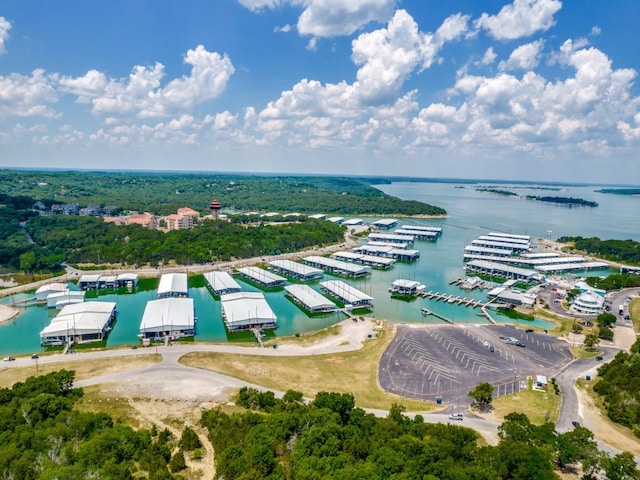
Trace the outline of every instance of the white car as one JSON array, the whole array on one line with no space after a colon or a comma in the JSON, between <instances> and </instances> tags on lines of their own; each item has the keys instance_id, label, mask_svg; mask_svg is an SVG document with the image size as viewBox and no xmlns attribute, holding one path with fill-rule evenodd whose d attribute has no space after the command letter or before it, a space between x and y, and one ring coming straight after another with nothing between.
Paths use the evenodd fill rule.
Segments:
<instances>
[{"instance_id":1,"label":"white car","mask_svg":"<svg viewBox=\"0 0 640 480\"><path fill-rule=\"evenodd\" d=\"M448 415L448 418L451 420L458 420L462 421L463 420L463 416L462 414L452 413Z\"/></svg>"},{"instance_id":2,"label":"white car","mask_svg":"<svg viewBox=\"0 0 640 480\"><path fill-rule=\"evenodd\" d=\"M10 361L14 361L15 359L15 357L11 356L6 356L8 357L4 357L3 361L8 362Z\"/></svg>"}]
</instances>

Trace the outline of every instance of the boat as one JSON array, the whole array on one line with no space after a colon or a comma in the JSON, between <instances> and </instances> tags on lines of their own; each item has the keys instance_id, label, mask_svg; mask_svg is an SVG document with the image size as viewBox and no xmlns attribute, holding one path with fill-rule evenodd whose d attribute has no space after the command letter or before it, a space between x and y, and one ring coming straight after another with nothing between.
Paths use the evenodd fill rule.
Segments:
<instances>
[{"instance_id":1,"label":"boat","mask_svg":"<svg viewBox=\"0 0 640 480\"><path fill-rule=\"evenodd\" d=\"M430 310L424 307L422 309L421 307L421 311L422 315L428 315L432 313Z\"/></svg>"}]
</instances>

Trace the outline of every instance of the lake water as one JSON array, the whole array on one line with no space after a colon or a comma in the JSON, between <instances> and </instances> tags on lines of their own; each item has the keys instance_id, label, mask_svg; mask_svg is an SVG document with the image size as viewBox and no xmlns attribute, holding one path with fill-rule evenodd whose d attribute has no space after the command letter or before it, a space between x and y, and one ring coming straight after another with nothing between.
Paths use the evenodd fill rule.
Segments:
<instances>
[{"instance_id":1,"label":"lake water","mask_svg":"<svg viewBox=\"0 0 640 480\"><path fill-rule=\"evenodd\" d=\"M399 220L399 225L405 223L443 227L443 235L436 241L416 241L414 248L421 251L421 258L413 263L399 263L388 271L373 270L372 277L347 282L375 298L375 316L394 322L437 322L432 316L422 317L420 308L425 307L460 323L482 323L487 320L477 315L480 310L421 298L410 302L390 298L388 288L395 279L404 278L422 282L430 290L481 300L486 300L486 291L469 292L448 284L452 280L463 276L463 249L471 240L490 231L497 231L530 235L534 238L569 236L596 236L602 239L632 239L640 242L640 223L638 217L640 198L597 193L598 187L563 186L561 192L502 185L495 187L525 195L575 197L598 202L598 208L571 208L545 203L505 197L475 190L478 185L459 183L417 183L407 182L379 186L386 193L407 200L417 200L445 208L449 216L443 219L417 220ZM0 355L27 353L39 350L39 332L57 312L34 306L25 308L15 320L0 326ZM108 347L135 344L146 302L156 298L155 289L133 293L101 295L98 299L117 302L118 320L108 339ZM317 330L341 321L344 317L341 313L309 318L280 292L265 292L266 299L278 317L277 335L283 336ZM196 341L228 342L222 321L220 303L203 287L190 289L190 296L194 299L198 320ZM3 299L3 304L28 297L22 295ZM244 291L258 291L255 287L240 281ZM550 324L536 319L535 324L542 327ZM312 282L311 286L319 290L319 282ZM375 217L367 220L373 221L382 217ZM481 186L491 186L488 181ZM600 275L608 272L595 272Z\"/></svg>"}]
</instances>

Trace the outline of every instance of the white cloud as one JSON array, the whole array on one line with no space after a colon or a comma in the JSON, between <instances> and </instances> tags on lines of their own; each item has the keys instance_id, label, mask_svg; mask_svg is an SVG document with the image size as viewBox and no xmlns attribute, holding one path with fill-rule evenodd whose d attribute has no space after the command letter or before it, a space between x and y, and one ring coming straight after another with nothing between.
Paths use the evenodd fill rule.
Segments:
<instances>
[{"instance_id":1,"label":"white cloud","mask_svg":"<svg viewBox=\"0 0 640 480\"><path fill-rule=\"evenodd\" d=\"M161 82L165 74L163 64L157 63L152 67L135 66L127 79L107 79L103 73L93 70L81 77L62 77L60 81L61 91L77 95L79 102L91 102L93 114L109 116L120 116L157 117L192 111L196 105L218 96L225 90L228 80L235 70L229 58L214 52L209 52L200 44L196 49L186 51L184 62L191 67L190 75L172 80L162 89Z\"/></svg>"},{"instance_id":2,"label":"white cloud","mask_svg":"<svg viewBox=\"0 0 640 480\"><path fill-rule=\"evenodd\" d=\"M447 18L435 34L420 33L414 19L404 10L397 10L386 28L360 35L352 44L353 49L352 58L355 63L361 66L357 73L359 96L366 102L384 102L396 95L409 74L419 66L423 69L431 66L443 44L461 36L467 28L467 17L457 14Z\"/></svg>"},{"instance_id":3,"label":"white cloud","mask_svg":"<svg viewBox=\"0 0 640 480\"><path fill-rule=\"evenodd\" d=\"M506 5L501 9L497 15L491 15L484 13L475 22L475 28L486 29L493 38L500 40L511 40L532 35L539 31L545 31L552 27L555 23L554 15L561 9L562 3L558 0L514 0L512 4Z\"/></svg>"},{"instance_id":4,"label":"white cloud","mask_svg":"<svg viewBox=\"0 0 640 480\"><path fill-rule=\"evenodd\" d=\"M6 49L5 44L9 37L9 31L12 27L12 24L4 17L0 17L0 55L6 53Z\"/></svg>"},{"instance_id":5,"label":"white cloud","mask_svg":"<svg viewBox=\"0 0 640 480\"><path fill-rule=\"evenodd\" d=\"M233 115L229 111L226 111L216 114L213 123L213 128L217 130L223 130L237 125L237 116Z\"/></svg>"},{"instance_id":6,"label":"white cloud","mask_svg":"<svg viewBox=\"0 0 640 480\"><path fill-rule=\"evenodd\" d=\"M544 41L541 39L534 42L522 45L513 50L508 60L500 62L499 67L500 70L513 70L517 69L530 70L536 67L539 63L542 49L544 45Z\"/></svg>"},{"instance_id":7,"label":"white cloud","mask_svg":"<svg viewBox=\"0 0 640 480\"><path fill-rule=\"evenodd\" d=\"M58 95L55 89L56 75L46 75L43 69L36 69L28 76L20 75L15 73L8 76L0 76L0 117L7 116L32 117L45 117L50 118L56 116L56 112L49 105L58 101Z\"/></svg>"},{"instance_id":8,"label":"white cloud","mask_svg":"<svg viewBox=\"0 0 640 480\"><path fill-rule=\"evenodd\" d=\"M388 20L392 13L395 6L396 0L306 0L304 4L305 8L298 20L297 27L300 35L311 35L319 37L331 37L339 35L349 35L370 22L384 22Z\"/></svg>"},{"instance_id":9,"label":"white cloud","mask_svg":"<svg viewBox=\"0 0 640 480\"><path fill-rule=\"evenodd\" d=\"M491 64L496 60L497 56L497 55L494 50L493 47L489 47L485 52L481 61L481 64L486 66Z\"/></svg>"},{"instance_id":10,"label":"white cloud","mask_svg":"<svg viewBox=\"0 0 640 480\"><path fill-rule=\"evenodd\" d=\"M244 7L254 12L266 8L272 9L280 6L288 2L285 0L238 0L239 3Z\"/></svg>"}]
</instances>

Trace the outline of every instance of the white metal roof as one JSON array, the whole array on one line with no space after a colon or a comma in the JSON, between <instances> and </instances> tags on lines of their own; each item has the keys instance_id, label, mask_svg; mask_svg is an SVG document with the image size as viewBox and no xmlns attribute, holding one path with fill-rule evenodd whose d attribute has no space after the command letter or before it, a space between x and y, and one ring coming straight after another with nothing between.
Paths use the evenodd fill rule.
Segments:
<instances>
[{"instance_id":1,"label":"white metal roof","mask_svg":"<svg viewBox=\"0 0 640 480\"><path fill-rule=\"evenodd\" d=\"M393 241L409 243L413 243L414 239L413 235L400 235L394 234L374 233L370 233L368 236L369 239L374 240L389 241Z\"/></svg>"},{"instance_id":2,"label":"white metal roof","mask_svg":"<svg viewBox=\"0 0 640 480\"><path fill-rule=\"evenodd\" d=\"M316 219L322 219L326 218L326 215L324 214L312 214L314 215L309 215L308 219L309 218Z\"/></svg>"},{"instance_id":3,"label":"white metal roof","mask_svg":"<svg viewBox=\"0 0 640 480\"><path fill-rule=\"evenodd\" d=\"M341 223L344 219L344 217L339 217L339 216L337 217L330 217L326 219L329 221L335 223Z\"/></svg>"},{"instance_id":4,"label":"white metal roof","mask_svg":"<svg viewBox=\"0 0 640 480\"><path fill-rule=\"evenodd\" d=\"M355 219L350 219L343 222L343 225L347 226L351 226L360 225L363 223L363 220L359 218L353 218Z\"/></svg>"},{"instance_id":5,"label":"white metal roof","mask_svg":"<svg viewBox=\"0 0 640 480\"><path fill-rule=\"evenodd\" d=\"M140 325L140 333L151 332L163 330L170 331L193 329L195 324L194 301L192 298L185 298L169 297L156 300L152 300L147 302Z\"/></svg>"},{"instance_id":6,"label":"white metal roof","mask_svg":"<svg viewBox=\"0 0 640 480\"><path fill-rule=\"evenodd\" d=\"M38 301L45 300L49 296L54 293L65 292L68 288L66 284L62 283L52 283L50 284L44 285L38 288L35 293L35 296Z\"/></svg>"},{"instance_id":7,"label":"white metal roof","mask_svg":"<svg viewBox=\"0 0 640 480\"><path fill-rule=\"evenodd\" d=\"M343 299L349 303L355 303L359 301L373 301L372 297L346 283L346 282L339 280L329 280L320 283L327 290Z\"/></svg>"},{"instance_id":8,"label":"white metal roof","mask_svg":"<svg viewBox=\"0 0 640 480\"><path fill-rule=\"evenodd\" d=\"M311 310L336 308L335 304L307 285L294 284L286 286L285 289L289 294L297 299Z\"/></svg>"},{"instance_id":9,"label":"white metal roof","mask_svg":"<svg viewBox=\"0 0 640 480\"><path fill-rule=\"evenodd\" d=\"M225 323L231 328L248 324L271 323L275 322L277 318L267 302L263 294L259 292L239 292L237 293L226 294L221 296L222 309Z\"/></svg>"},{"instance_id":10,"label":"white metal roof","mask_svg":"<svg viewBox=\"0 0 640 480\"><path fill-rule=\"evenodd\" d=\"M204 273L204 277L214 292L221 292L227 290L241 290L240 286L233 278L228 272L222 271L215 271L211 272Z\"/></svg>"},{"instance_id":11,"label":"white metal roof","mask_svg":"<svg viewBox=\"0 0 640 480\"><path fill-rule=\"evenodd\" d=\"M426 232L435 232L439 233L443 231L441 227L428 226L416 225L403 225L399 228L403 229L419 231Z\"/></svg>"},{"instance_id":12,"label":"white metal roof","mask_svg":"<svg viewBox=\"0 0 640 480\"><path fill-rule=\"evenodd\" d=\"M367 273L371 272L371 267L364 265L358 265L342 261L324 257L320 256L311 256L303 258L305 261L316 264L324 266L328 268L336 269L350 273L355 275Z\"/></svg>"},{"instance_id":13,"label":"white metal roof","mask_svg":"<svg viewBox=\"0 0 640 480\"><path fill-rule=\"evenodd\" d=\"M100 280L101 276L97 274L85 274L80 277L79 282L80 283L96 283Z\"/></svg>"},{"instance_id":14,"label":"white metal roof","mask_svg":"<svg viewBox=\"0 0 640 480\"><path fill-rule=\"evenodd\" d=\"M414 289L420 286L421 284L420 282L406 279L398 279L392 282L392 286L397 287Z\"/></svg>"},{"instance_id":15,"label":"white metal roof","mask_svg":"<svg viewBox=\"0 0 640 480\"><path fill-rule=\"evenodd\" d=\"M278 260L270 261L269 264L275 267L301 275L323 274L324 272L320 269L315 268L308 265L290 260Z\"/></svg>"},{"instance_id":16,"label":"white metal roof","mask_svg":"<svg viewBox=\"0 0 640 480\"><path fill-rule=\"evenodd\" d=\"M125 273L117 275L117 279L119 281L129 281L136 282L138 279L138 274L134 273Z\"/></svg>"},{"instance_id":17,"label":"white metal roof","mask_svg":"<svg viewBox=\"0 0 640 480\"><path fill-rule=\"evenodd\" d=\"M264 269L256 267L251 266L249 267L242 267L237 270L244 275L261 283L268 284L273 283L286 282L286 278Z\"/></svg>"},{"instance_id":18,"label":"white metal roof","mask_svg":"<svg viewBox=\"0 0 640 480\"><path fill-rule=\"evenodd\" d=\"M157 291L158 295L169 293L188 294L188 282L186 273L168 273L161 276L159 285Z\"/></svg>"},{"instance_id":19,"label":"white metal roof","mask_svg":"<svg viewBox=\"0 0 640 480\"><path fill-rule=\"evenodd\" d=\"M480 240L497 241L511 243L522 244L527 246L531 243L529 239L502 236L486 235L482 235L476 238Z\"/></svg>"},{"instance_id":20,"label":"white metal roof","mask_svg":"<svg viewBox=\"0 0 640 480\"><path fill-rule=\"evenodd\" d=\"M498 232L491 232L487 235L497 237L515 239L523 239L529 241L531 237L528 235L522 235L506 233Z\"/></svg>"},{"instance_id":21,"label":"white metal roof","mask_svg":"<svg viewBox=\"0 0 640 480\"><path fill-rule=\"evenodd\" d=\"M67 305L62 308L57 316L51 320L50 324L41 331L41 337L80 335L98 332L102 331L109 320L113 311L116 307L116 302L110 302L90 301L92 302L87 302Z\"/></svg>"},{"instance_id":22,"label":"white metal roof","mask_svg":"<svg viewBox=\"0 0 640 480\"><path fill-rule=\"evenodd\" d=\"M375 226L390 227L394 226L397 222L397 220L388 218L384 219L382 219L372 222L371 224Z\"/></svg>"}]
</instances>

